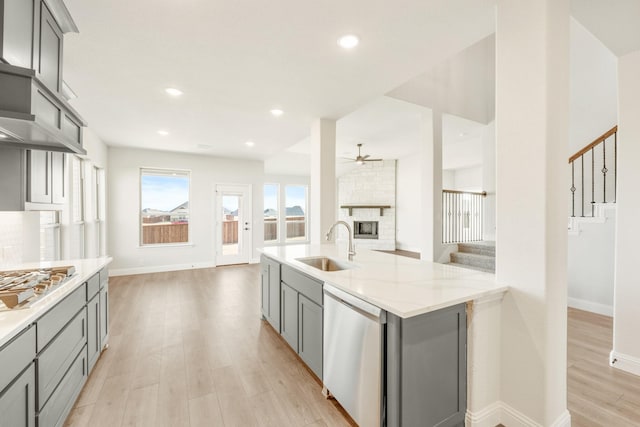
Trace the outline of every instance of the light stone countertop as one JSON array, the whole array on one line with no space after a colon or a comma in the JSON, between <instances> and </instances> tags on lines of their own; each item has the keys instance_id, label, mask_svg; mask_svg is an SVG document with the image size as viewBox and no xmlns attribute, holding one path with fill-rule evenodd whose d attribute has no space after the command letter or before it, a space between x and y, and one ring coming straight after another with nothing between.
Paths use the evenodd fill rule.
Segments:
<instances>
[{"instance_id":1,"label":"light stone countertop","mask_svg":"<svg viewBox=\"0 0 640 427\"><path fill-rule=\"evenodd\" d=\"M402 318L407 318L461 303L503 293L509 290L507 286L497 283L494 274L463 268L358 248L352 262L348 260L345 241L337 244L269 246L259 250L266 256L295 268L308 275L338 288ZM326 256L344 263L353 263L354 268L339 271L327 272L315 268L296 260L298 258L312 257Z\"/></svg>"},{"instance_id":2,"label":"light stone countertop","mask_svg":"<svg viewBox=\"0 0 640 427\"><path fill-rule=\"evenodd\" d=\"M0 311L0 346L5 344L26 327L44 314L51 308L96 273L111 262L113 258L107 257L75 260L67 260L51 262L39 262L18 264L8 268L4 268L1 270L15 270L56 267L61 266L74 266L76 270L74 275L70 277L67 281L60 285L44 296L38 299L28 308Z\"/></svg>"}]
</instances>

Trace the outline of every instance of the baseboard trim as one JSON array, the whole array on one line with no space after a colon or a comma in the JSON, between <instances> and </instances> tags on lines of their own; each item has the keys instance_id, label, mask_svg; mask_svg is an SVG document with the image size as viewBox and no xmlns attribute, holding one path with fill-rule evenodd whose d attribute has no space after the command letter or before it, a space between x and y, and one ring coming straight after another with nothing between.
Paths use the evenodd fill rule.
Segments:
<instances>
[{"instance_id":1,"label":"baseboard trim","mask_svg":"<svg viewBox=\"0 0 640 427\"><path fill-rule=\"evenodd\" d=\"M181 264L154 266L139 267L133 268L114 269L110 268L109 271L109 276L116 276L133 275L164 272L188 270L193 269L207 268L216 267L215 262L200 262L202 263Z\"/></svg>"},{"instance_id":2,"label":"baseboard trim","mask_svg":"<svg viewBox=\"0 0 640 427\"><path fill-rule=\"evenodd\" d=\"M635 357L631 356L611 350L609 361L610 366L624 371L632 374L640 376L640 358Z\"/></svg>"},{"instance_id":3,"label":"baseboard trim","mask_svg":"<svg viewBox=\"0 0 640 427\"><path fill-rule=\"evenodd\" d=\"M581 299L569 297L568 300L568 305L569 307L591 312L611 317L613 316L613 306L603 304Z\"/></svg>"},{"instance_id":4,"label":"baseboard trim","mask_svg":"<svg viewBox=\"0 0 640 427\"><path fill-rule=\"evenodd\" d=\"M501 401L502 407L502 412L501 423L506 426L511 427L515 427L519 426L526 427L542 427L542 425L538 423L524 414L507 404Z\"/></svg>"},{"instance_id":5,"label":"baseboard trim","mask_svg":"<svg viewBox=\"0 0 640 427\"><path fill-rule=\"evenodd\" d=\"M566 409L554 423L552 423L550 427L571 427L571 416L569 411L567 410Z\"/></svg>"},{"instance_id":6,"label":"baseboard trim","mask_svg":"<svg viewBox=\"0 0 640 427\"><path fill-rule=\"evenodd\" d=\"M494 402L494 403L476 412L467 411L465 415L465 427L494 427L501 423L502 402Z\"/></svg>"}]
</instances>

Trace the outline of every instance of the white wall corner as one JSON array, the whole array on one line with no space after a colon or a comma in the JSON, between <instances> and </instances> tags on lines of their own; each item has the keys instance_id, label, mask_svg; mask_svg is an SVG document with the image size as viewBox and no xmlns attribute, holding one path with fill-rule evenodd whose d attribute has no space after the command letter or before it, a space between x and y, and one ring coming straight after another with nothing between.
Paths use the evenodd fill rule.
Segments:
<instances>
[{"instance_id":1,"label":"white wall corner","mask_svg":"<svg viewBox=\"0 0 640 427\"><path fill-rule=\"evenodd\" d=\"M551 427L571 427L571 416L569 411L565 410L550 426Z\"/></svg>"},{"instance_id":2,"label":"white wall corner","mask_svg":"<svg viewBox=\"0 0 640 427\"><path fill-rule=\"evenodd\" d=\"M640 376L640 358L638 358L621 353L612 350L610 353L609 362L610 366L624 371L632 374Z\"/></svg>"}]
</instances>

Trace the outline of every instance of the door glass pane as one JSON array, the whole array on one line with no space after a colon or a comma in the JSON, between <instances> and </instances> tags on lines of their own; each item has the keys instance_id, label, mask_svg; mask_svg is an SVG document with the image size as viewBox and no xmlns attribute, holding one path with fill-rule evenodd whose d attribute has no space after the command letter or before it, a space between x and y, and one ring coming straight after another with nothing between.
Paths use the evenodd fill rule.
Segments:
<instances>
[{"instance_id":1,"label":"door glass pane","mask_svg":"<svg viewBox=\"0 0 640 427\"><path fill-rule=\"evenodd\" d=\"M240 196L234 195L222 194L222 251L223 255L236 255L240 254L239 241L238 236L241 235L239 219L241 218L239 210L240 206Z\"/></svg>"},{"instance_id":2,"label":"door glass pane","mask_svg":"<svg viewBox=\"0 0 640 427\"><path fill-rule=\"evenodd\" d=\"M286 238L288 241L293 240L298 240L302 241L306 240L306 224L307 186L294 186L292 185L285 188L286 218Z\"/></svg>"},{"instance_id":3,"label":"door glass pane","mask_svg":"<svg viewBox=\"0 0 640 427\"><path fill-rule=\"evenodd\" d=\"M278 241L278 189L278 184L264 184L264 242L273 242Z\"/></svg>"}]
</instances>

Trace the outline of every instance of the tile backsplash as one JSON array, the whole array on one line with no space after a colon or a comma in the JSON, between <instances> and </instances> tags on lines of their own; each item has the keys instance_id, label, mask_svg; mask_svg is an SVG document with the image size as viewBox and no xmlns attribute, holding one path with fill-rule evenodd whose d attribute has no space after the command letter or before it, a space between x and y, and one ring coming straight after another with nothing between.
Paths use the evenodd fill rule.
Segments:
<instances>
[{"instance_id":1,"label":"tile backsplash","mask_svg":"<svg viewBox=\"0 0 640 427\"><path fill-rule=\"evenodd\" d=\"M25 214L22 212L0 212L0 268L7 267L22 262L23 258L23 227Z\"/></svg>"}]
</instances>

